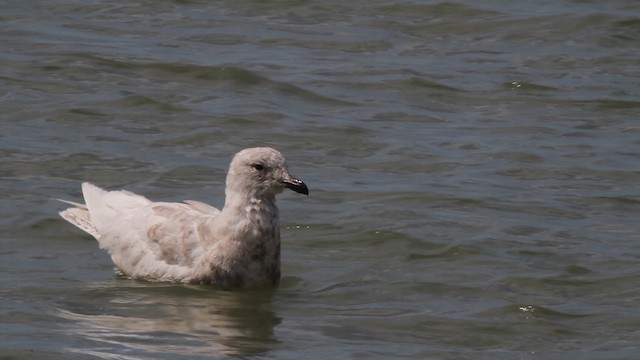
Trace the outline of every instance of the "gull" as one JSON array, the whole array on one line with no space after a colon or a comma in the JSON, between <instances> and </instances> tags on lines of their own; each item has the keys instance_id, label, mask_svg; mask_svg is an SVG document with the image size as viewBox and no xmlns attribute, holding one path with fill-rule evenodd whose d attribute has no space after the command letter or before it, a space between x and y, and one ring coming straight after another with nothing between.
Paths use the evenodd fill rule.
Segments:
<instances>
[{"instance_id":1,"label":"gull","mask_svg":"<svg viewBox=\"0 0 640 360\"><path fill-rule=\"evenodd\" d=\"M64 200L59 200L74 206L60 212L61 217L94 237L98 242L100 248L106 250L121 273L135 279L217 285L222 288L249 288L278 286L280 276L280 240L279 217L275 196L286 188L307 195L309 191L304 182L290 176L284 156L273 148L260 147L245 149L236 154L231 161L226 179L225 202L221 210L199 201L188 200L181 203L167 202L154 202L142 196L123 190L109 192L87 182L81 184L85 204Z\"/></svg>"}]
</instances>

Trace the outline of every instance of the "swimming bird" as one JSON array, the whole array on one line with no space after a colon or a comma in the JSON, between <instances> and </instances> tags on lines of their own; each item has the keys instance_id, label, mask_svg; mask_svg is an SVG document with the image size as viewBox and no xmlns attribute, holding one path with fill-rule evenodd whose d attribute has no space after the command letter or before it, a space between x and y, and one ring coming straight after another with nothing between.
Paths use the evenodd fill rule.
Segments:
<instances>
[{"instance_id":1,"label":"swimming bird","mask_svg":"<svg viewBox=\"0 0 640 360\"><path fill-rule=\"evenodd\" d=\"M109 192L87 182L81 184L85 204L61 200L74 206L58 213L67 221L96 238L100 247L109 253L113 262L122 273L132 278L145 280L208 284L212 284L222 288L248 288L277 286L280 278L280 240L279 217L275 196L286 188L307 195L309 191L305 183L289 174L285 159L279 151L266 147L244 149L236 154L231 161L226 179L225 202L221 210L199 201L188 200L181 203L165 202L154 202L142 196L123 190Z\"/></svg>"}]
</instances>

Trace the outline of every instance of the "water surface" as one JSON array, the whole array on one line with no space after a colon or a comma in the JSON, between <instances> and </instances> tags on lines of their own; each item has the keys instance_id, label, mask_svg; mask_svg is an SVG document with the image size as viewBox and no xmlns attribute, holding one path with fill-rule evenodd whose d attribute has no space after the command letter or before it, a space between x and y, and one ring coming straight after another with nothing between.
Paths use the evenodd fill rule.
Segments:
<instances>
[{"instance_id":1,"label":"water surface","mask_svg":"<svg viewBox=\"0 0 640 360\"><path fill-rule=\"evenodd\" d=\"M635 1L582 2L569 0L536 2L336 1L51 1L9 1L0 6L0 227L0 355L4 358L112 359L259 358L296 359L340 358L483 359L639 359L640 237L637 220L640 214L640 69L640 5ZM116 276L109 257L98 249L96 242L59 218L56 198L79 199L81 180L112 189L125 188L158 200L198 199L222 207L225 170L233 154L244 147L273 145L286 155L292 173L310 185L310 198L287 192L280 197L283 246L282 286L271 291L224 292L206 287L147 283Z\"/></svg>"}]
</instances>

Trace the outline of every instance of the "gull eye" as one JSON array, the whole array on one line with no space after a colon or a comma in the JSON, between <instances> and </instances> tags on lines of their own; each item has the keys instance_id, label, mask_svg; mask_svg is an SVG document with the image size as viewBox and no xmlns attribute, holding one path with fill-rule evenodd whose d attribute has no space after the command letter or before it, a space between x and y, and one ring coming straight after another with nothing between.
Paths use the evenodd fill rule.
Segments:
<instances>
[{"instance_id":1,"label":"gull eye","mask_svg":"<svg viewBox=\"0 0 640 360\"><path fill-rule=\"evenodd\" d=\"M264 170L264 165L258 163L250 165L255 169L255 170L260 171Z\"/></svg>"}]
</instances>

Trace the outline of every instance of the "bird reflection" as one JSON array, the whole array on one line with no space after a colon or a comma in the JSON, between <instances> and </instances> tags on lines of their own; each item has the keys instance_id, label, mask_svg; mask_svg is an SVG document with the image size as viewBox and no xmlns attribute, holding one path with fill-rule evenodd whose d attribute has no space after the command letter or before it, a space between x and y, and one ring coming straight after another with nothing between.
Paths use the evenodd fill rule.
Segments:
<instances>
[{"instance_id":1,"label":"bird reflection","mask_svg":"<svg viewBox=\"0 0 640 360\"><path fill-rule=\"evenodd\" d=\"M108 358L120 349L128 354L127 358L154 358L153 354L173 354L185 356L209 356L217 354L248 356L263 354L278 342L274 335L274 328L282 320L269 309L274 290L258 290L234 292L221 291L202 286L164 285L129 280L117 282L117 286L100 286L73 294L59 308L59 316L69 321L68 330L75 336L79 336L96 346L88 346L87 341L80 341L82 348L67 350ZM112 349L105 349L108 343Z\"/></svg>"}]
</instances>

